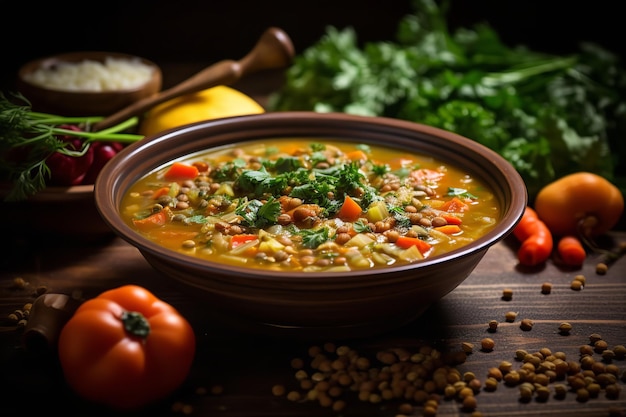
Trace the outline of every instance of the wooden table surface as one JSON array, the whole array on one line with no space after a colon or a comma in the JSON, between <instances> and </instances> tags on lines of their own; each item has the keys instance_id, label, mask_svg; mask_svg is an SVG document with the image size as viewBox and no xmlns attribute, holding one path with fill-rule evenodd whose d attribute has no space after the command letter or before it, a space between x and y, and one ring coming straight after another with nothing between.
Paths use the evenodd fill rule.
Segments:
<instances>
[{"instance_id":1,"label":"wooden table surface","mask_svg":"<svg viewBox=\"0 0 626 417\"><path fill-rule=\"evenodd\" d=\"M104 290L128 283L141 284L180 310L194 326L198 344L194 365L186 383L171 397L135 415L166 416L182 415L235 417L250 416L378 416L393 417L399 414L398 405L407 400L393 400L371 403L359 400L356 393L348 391L342 397L348 404L343 412L337 413L312 401L295 402L272 394L272 387L281 383L288 390L301 390L290 364L297 356L309 362L308 347L332 343L336 346L346 345L371 358L374 367L376 352L400 347L414 353L425 344L443 351L459 351L462 342L474 343L475 349L457 368L461 373L472 372L484 383L489 370L508 360L516 370L523 364L514 358L517 350L524 349L531 353L544 348L565 353L567 360L579 361L579 347L590 343L590 334L598 333L611 347L626 344L626 259L622 258L612 265L604 276L595 273L597 258L591 255L581 270L563 270L551 262L536 271L518 269L515 252L517 242L511 237L491 248L467 280L409 325L382 335L361 339L306 340L232 330L211 318L211 307L186 297L148 264L134 247L112 235L93 241L12 235L0 265L0 375L1 383L0 416L24 416L44 412L67 416L116 415L107 410L80 400L65 385L54 350L27 349L22 342L23 330L7 319L8 314L34 300L33 289L44 285L49 292L70 294L77 291L85 297L95 296ZM488 416L625 416L626 394L623 380L617 383L622 391L617 399L608 399L603 390L596 398L580 402L573 391L560 400L552 395L546 400L520 401L519 389L502 383L492 392L482 390L476 394L477 410ZM455 399L441 399L436 416L470 416ZM626 240L626 232L613 232L603 244L610 247ZM585 275L586 284L580 292L569 288L573 277ZM487 336L495 341L495 348L488 353L480 349L480 341ZM573 327L569 335L561 335L557 329L562 322L569 322ZM535 324L529 332L520 329L520 319L531 319ZM272 82L250 90L253 96L275 86ZM612 360L620 371L620 378L626 367L626 359ZM514 323L504 321L508 310L519 313ZM29 284L27 288L14 288L14 280L19 277ZM488 332L488 323L491 319L500 322L495 332ZM502 300L504 288L513 289L512 300ZM553 285L550 294L542 293L541 288L546 281ZM418 405L412 415L422 415L422 408ZM221 387L222 393L212 392L213 387ZM594 354L596 361L603 362L600 354ZM177 404L184 404L188 408L178 409Z\"/></svg>"},{"instance_id":2,"label":"wooden table surface","mask_svg":"<svg viewBox=\"0 0 626 417\"><path fill-rule=\"evenodd\" d=\"M283 383L288 390L299 388L289 361L297 356L307 360L309 346L333 342L336 346L347 345L374 360L376 352L399 346L413 352L425 343L441 350L459 351L462 342L474 343L475 349L457 369L463 373L470 371L484 382L489 369L509 360L517 370L522 364L514 358L516 350L524 349L531 353L544 348L564 352L569 360L579 361L579 346L589 344L591 334L598 333L612 346L626 343L626 258L613 264L606 275L596 275L596 258L591 257L581 270L565 271L549 262L539 271L523 271L518 268L515 255L516 242L511 237L491 248L469 278L413 323L383 335L351 340L305 340L232 331L209 319L211 307L185 297L146 262L137 250L119 238L112 236L101 241L63 245L58 242L30 239L15 244L3 262L0 278L0 313L4 317L33 299L33 288L44 286L51 292L68 293L79 291L85 297L91 297L106 289L129 283L136 283L147 287L180 310L194 326L198 341L196 361L186 384L170 398L150 409L147 415L177 415L174 405L178 401L193 407L193 416L321 416L340 415L313 402L294 402L272 395L272 386ZM28 349L22 345L22 330L3 319L0 334L0 365L3 390L0 416L22 415L45 410L71 416L108 415L106 410L81 402L66 388L54 352ZM626 392L617 399L607 399L604 393L586 402L579 402L572 391L563 399L550 398L546 401L520 402L518 388L500 384L495 392L482 391L477 394L478 410L489 416L609 416L612 409L626 409ZM399 401L386 401L378 405L360 401L353 391L343 395L347 403L343 416L396 416ZM455 400L442 400L437 416L468 415ZM570 283L577 274L585 275L587 284L580 292L570 289ZM479 342L487 336L496 342L492 352L483 352ZM557 328L565 320L574 327L569 335L560 335ZM522 331L519 323L525 317L535 322L531 331ZM15 289L13 283L18 276L29 284L26 289ZM504 316L507 311L519 312L514 323L505 322ZM502 299L503 288L513 289L513 298L508 301ZM490 319L500 322L495 333L487 332ZM553 284L549 295L541 292L544 281ZM626 241L626 233L611 234L616 242ZM210 392L212 386L222 387L224 392L218 395ZM612 361L623 371L626 366L624 359ZM209 394L197 395L198 387L208 388ZM415 415L421 415L419 406Z\"/></svg>"}]
</instances>

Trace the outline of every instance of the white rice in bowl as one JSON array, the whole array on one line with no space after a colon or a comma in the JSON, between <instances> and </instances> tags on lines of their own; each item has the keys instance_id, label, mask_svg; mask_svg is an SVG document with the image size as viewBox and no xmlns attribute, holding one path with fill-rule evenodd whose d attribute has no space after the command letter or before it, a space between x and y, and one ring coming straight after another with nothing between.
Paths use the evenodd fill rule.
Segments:
<instances>
[{"instance_id":1,"label":"white rice in bowl","mask_svg":"<svg viewBox=\"0 0 626 417\"><path fill-rule=\"evenodd\" d=\"M139 59L133 59L106 57L104 62L92 60L85 60L78 62L61 62L53 66L39 68L24 76L25 80L33 84L46 88L67 91L78 91L99 92L123 90L136 88L148 82L154 70L151 66L145 64Z\"/></svg>"}]
</instances>

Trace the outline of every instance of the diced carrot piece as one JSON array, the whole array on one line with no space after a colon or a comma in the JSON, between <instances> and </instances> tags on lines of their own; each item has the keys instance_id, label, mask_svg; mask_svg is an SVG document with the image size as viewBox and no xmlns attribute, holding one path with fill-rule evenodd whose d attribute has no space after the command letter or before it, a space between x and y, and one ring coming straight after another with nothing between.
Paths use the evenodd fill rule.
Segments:
<instances>
[{"instance_id":1,"label":"diced carrot piece","mask_svg":"<svg viewBox=\"0 0 626 417\"><path fill-rule=\"evenodd\" d=\"M167 209L163 209L145 218L141 219L132 219L134 225L137 229L145 231L162 226L166 224L169 218Z\"/></svg>"},{"instance_id":2,"label":"diced carrot piece","mask_svg":"<svg viewBox=\"0 0 626 417\"><path fill-rule=\"evenodd\" d=\"M418 238L403 236L399 236L395 243L395 244L400 247L404 248L408 248L412 246L416 246L421 253L423 254L429 251L432 246L424 240Z\"/></svg>"},{"instance_id":3,"label":"diced carrot piece","mask_svg":"<svg viewBox=\"0 0 626 417\"><path fill-rule=\"evenodd\" d=\"M337 217L345 221L354 221L358 219L362 212L362 209L358 203L353 199L350 196L346 195L343 204L341 208L337 213Z\"/></svg>"},{"instance_id":4,"label":"diced carrot piece","mask_svg":"<svg viewBox=\"0 0 626 417\"><path fill-rule=\"evenodd\" d=\"M434 229L440 232L451 235L461 232L461 230L460 226L453 224L447 224L449 225L437 226L439 227L434 227Z\"/></svg>"},{"instance_id":5,"label":"diced carrot piece","mask_svg":"<svg viewBox=\"0 0 626 417\"><path fill-rule=\"evenodd\" d=\"M199 175L199 171L197 167L193 165L190 165L179 162L174 162L170 168L166 172L164 176L165 179L170 181L179 180L183 180L194 179Z\"/></svg>"},{"instance_id":6,"label":"diced carrot piece","mask_svg":"<svg viewBox=\"0 0 626 417\"><path fill-rule=\"evenodd\" d=\"M360 150L355 150L350 152L346 153L346 158L352 161L363 161L368 159L367 155L364 151Z\"/></svg>"},{"instance_id":7,"label":"diced carrot piece","mask_svg":"<svg viewBox=\"0 0 626 417\"><path fill-rule=\"evenodd\" d=\"M459 198L455 196L450 200L443 204L440 208L440 210L449 212L453 212L458 213L467 211L471 207L465 203Z\"/></svg>"},{"instance_id":8,"label":"diced carrot piece","mask_svg":"<svg viewBox=\"0 0 626 417\"><path fill-rule=\"evenodd\" d=\"M446 214L442 214L441 217L443 217L446 221L449 224L458 225L462 224L462 219L459 217L455 215Z\"/></svg>"},{"instance_id":9,"label":"diced carrot piece","mask_svg":"<svg viewBox=\"0 0 626 417\"><path fill-rule=\"evenodd\" d=\"M158 189L153 193L152 197L153 199L157 199L160 197L169 193L170 188L166 186L167 187L162 187Z\"/></svg>"},{"instance_id":10,"label":"diced carrot piece","mask_svg":"<svg viewBox=\"0 0 626 417\"><path fill-rule=\"evenodd\" d=\"M231 248L234 248L240 245L259 238L255 235L249 234L241 234L239 235L233 235L231 238Z\"/></svg>"}]
</instances>

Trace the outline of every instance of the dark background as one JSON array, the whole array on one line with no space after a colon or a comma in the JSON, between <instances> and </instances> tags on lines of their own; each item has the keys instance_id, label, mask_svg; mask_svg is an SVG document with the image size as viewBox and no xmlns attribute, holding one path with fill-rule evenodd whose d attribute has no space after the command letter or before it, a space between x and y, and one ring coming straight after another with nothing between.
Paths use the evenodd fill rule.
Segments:
<instances>
[{"instance_id":1,"label":"dark background","mask_svg":"<svg viewBox=\"0 0 626 417\"><path fill-rule=\"evenodd\" d=\"M208 64L224 59L240 59L251 48L264 30L271 26L277 26L289 33L298 54L323 36L327 24L337 27L353 26L361 41L393 40L397 24L401 17L413 10L411 0L318 0L312 3L291 0L235 1L153 0L90 2L78 7L63 1L37 3L22 0L12 3L11 8L3 7L0 30L4 44L0 75L3 89L12 88L16 72L20 65L29 60L57 53L81 50L102 50L137 54L158 63L183 62ZM580 41L593 41L622 56L626 55L625 21L618 9L620 2L605 0L586 2L551 0L508 1L504 0L452 0L448 19L451 27L470 26L478 22L487 22L498 31L505 42L511 45L522 44L541 51L563 53L576 51Z\"/></svg>"}]
</instances>

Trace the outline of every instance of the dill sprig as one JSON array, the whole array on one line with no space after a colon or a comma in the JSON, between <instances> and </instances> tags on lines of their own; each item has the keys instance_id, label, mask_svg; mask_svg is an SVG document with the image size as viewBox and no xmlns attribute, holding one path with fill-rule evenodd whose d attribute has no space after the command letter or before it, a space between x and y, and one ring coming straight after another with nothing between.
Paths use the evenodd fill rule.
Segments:
<instances>
[{"instance_id":1,"label":"dill sprig","mask_svg":"<svg viewBox=\"0 0 626 417\"><path fill-rule=\"evenodd\" d=\"M93 141L108 142L130 143L140 140L144 136L124 132L138 123L138 117L133 117L107 129L95 132L89 132L92 125L105 117L97 116L70 117L32 111L32 106L29 100L20 93L12 93L10 99L0 91L0 178L10 183L10 189L4 201L15 201L24 200L47 187L47 181L52 175L46 163L47 158L56 152L73 157L79 157L85 154ZM82 138L82 149L73 149L62 137ZM78 126L80 130L66 129L68 125Z\"/></svg>"}]
</instances>

